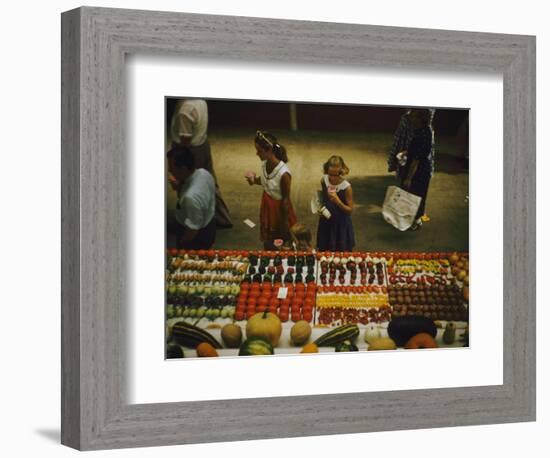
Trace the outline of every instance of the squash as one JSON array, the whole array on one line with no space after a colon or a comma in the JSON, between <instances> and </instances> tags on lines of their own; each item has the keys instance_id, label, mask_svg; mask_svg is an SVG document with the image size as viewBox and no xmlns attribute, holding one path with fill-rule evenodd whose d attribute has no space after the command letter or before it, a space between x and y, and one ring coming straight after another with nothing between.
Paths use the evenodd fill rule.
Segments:
<instances>
[{"instance_id":1,"label":"squash","mask_svg":"<svg viewBox=\"0 0 550 458\"><path fill-rule=\"evenodd\" d=\"M317 339L314 343L319 347L327 347L335 346L340 343L346 340L353 341L359 334L359 327L355 324L348 324L336 328L324 334Z\"/></svg>"},{"instance_id":2,"label":"squash","mask_svg":"<svg viewBox=\"0 0 550 458\"><path fill-rule=\"evenodd\" d=\"M270 342L266 339L262 337L248 337L243 343L240 347L238 356L272 355L274 354L273 347Z\"/></svg>"},{"instance_id":3,"label":"squash","mask_svg":"<svg viewBox=\"0 0 550 458\"><path fill-rule=\"evenodd\" d=\"M393 317L388 326L387 331L389 337L395 341L396 345L400 347L405 345L410 339L412 337L420 333L426 333L435 338L437 334L437 328L433 320L422 316L408 315L410 316L401 316Z\"/></svg>"},{"instance_id":4,"label":"squash","mask_svg":"<svg viewBox=\"0 0 550 458\"><path fill-rule=\"evenodd\" d=\"M175 323L172 329L172 335L177 344L192 348L196 348L201 342L208 342L215 348L222 348L219 342L208 332L198 327L184 321L180 321Z\"/></svg>"},{"instance_id":5,"label":"squash","mask_svg":"<svg viewBox=\"0 0 550 458\"><path fill-rule=\"evenodd\" d=\"M292 343L296 346L302 346L307 342L311 335L312 331L311 327L308 322L304 320L300 320L293 325L290 332L290 336Z\"/></svg>"},{"instance_id":6,"label":"squash","mask_svg":"<svg viewBox=\"0 0 550 458\"><path fill-rule=\"evenodd\" d=\"M380 338L375 338L370 341L368 345L368 351L389 350L396 350L397 347L395 342L391 338L385 337L378 337Z\"/></svg>"},{"instance_id":7,"label":"squash","mask_svg":"<svg viewBox=\"0 0 550 458\"><path fill-rule=\"evenodd\" d=\"M427 333L419 333L411 338L406 344L404 348L407 349L418 349L433 348L437 348L438 346L433 336Z\"/></svg>"},{"instance_id":8,"label":"squash","mask_svg":"<svg viewBox=\"0 0 550 458\"><path fill-rule=\"evenodd\" d=\"M242 342L242 331L241 327L233 323L227 323L222 329L221 333L221 337L224 343L227 348L239 348Z\"/></svg>"},{"instance_id":9,"label":"squash","mask_svg":"<svg viewBox=\"0 0 550 458\"><path fill-rule=\"evenodd\" d=\"M337 352L350 352L359 351L358 347L350 341L346 340L336 345L335 350Z\"/></svg>"},{"instance_id":10,"label":"squash","mask_svg":"<svg viewBox=\"0 0 550 458\"><path fill-rule=\"evenodd\" d=\"M184 358L184 352L181 346L171 343L166 346L166 359L171 359Z\"/></svg>"},{"instance_id":11,"label":"squash","mask_svg":"<svg viewBox=\"0 0 550 458\"><path fill-rule=\"evenodd\" d=\"M197 356L200 357L215 357L219 356L216 350L212 345L207 342L201 342L196 348Z\"/></svg>"},{"instance_id":12,"label":"squash","mask_svg":"<svg viewBox=\"0 0 550 458\"><path fill-rule=\"evenodd\" d=\"M278 316L267 311L263 312L257 313L248 320L246 328L246 334L247 338L252 337L261 337L265 339L274 347L278 344L282 331L282 325Z\"/></svg>"},{"instance_id":13,"label":"squash","mask_svg":"<svg viewBox=\"0 0 550 458\"><path fill-rule=\"evenodd\" d=\"M314 343L308 343L302 348L301 353L318 353L319 351L318 346Z\"/></svg>"}]
</instances>

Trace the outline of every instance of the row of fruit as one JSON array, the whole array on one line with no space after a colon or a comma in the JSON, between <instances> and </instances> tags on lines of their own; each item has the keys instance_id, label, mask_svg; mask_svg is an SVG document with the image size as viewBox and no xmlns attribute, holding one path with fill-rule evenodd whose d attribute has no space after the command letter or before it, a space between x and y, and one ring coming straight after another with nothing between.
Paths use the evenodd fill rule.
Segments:
<instances>
[{"instance_id":1,"label":"row of fruit","mask_svg":"<svg viewBox=\"0 0 550 458\"><path fill-rule=\"evenodd\" d=\"M319 268L320 272L319 279L319 283L325 285L372 285L376 282L379 285L386 285L386 273L384 267L384 261L378 258L364 257L359 256L355 257L351 256L349 258L329 257L322 256L319 261Z\"/></svg>"},{"instance_id":2,"label":"row of fruit","mask_svg":"<svg viewBox=\"0 0 550 458\"><path fill-rule=\"evenodd\" d=\"M339 294L319 294L317 298L317 308L330 307L361 308L380 307L388 305L388 297L382 294L372 293L362 293L348 294L343 293Z\"/></svg>"},{"instance_id":3,"label":"row of fruit","mask_svg":"<svg viewBox=\"0 0 550 458\"><path fill-rule=\"evenodd\" d=\"M332 327L347 324L357 324L366 325L369 323L380 323L390 321L392 314L391 306L385 305L377 307L362 308L354 307L344 307L340 306L334 307L318 307L316 311L315 322L319 325Z\"/></svg>"}]
</instances>

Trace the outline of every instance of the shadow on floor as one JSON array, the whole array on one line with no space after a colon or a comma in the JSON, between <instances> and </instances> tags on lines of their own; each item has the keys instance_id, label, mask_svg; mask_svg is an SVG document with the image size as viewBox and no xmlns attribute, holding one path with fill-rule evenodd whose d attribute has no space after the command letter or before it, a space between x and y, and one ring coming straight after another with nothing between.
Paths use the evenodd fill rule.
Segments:
<instances>
[{"instance_id":1,"label":"shadow on floor","mask_svg":"<svg viewBox=\"0 0 550 458\"><path fill-rule=\"evenodd\" d=\"M59 444L61 441L60 434L60 430L58 429L36 429L35 433L51 441Z\"/></svg>"}]
</instances>

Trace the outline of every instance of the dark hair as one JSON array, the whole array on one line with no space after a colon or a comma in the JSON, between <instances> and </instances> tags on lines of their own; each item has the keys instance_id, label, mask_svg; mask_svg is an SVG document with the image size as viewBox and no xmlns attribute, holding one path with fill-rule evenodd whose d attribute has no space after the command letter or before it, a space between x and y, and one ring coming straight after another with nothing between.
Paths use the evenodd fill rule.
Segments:
<instances>
[{"instance_id":1,"label":"dark hair","mask_svg":"<svg viewBox=\"0 0 550 458\"><path fill-rule=\"evenodd\" d=\"M433 117L435 110L429 109L411 109L411 117L417 120L421 127L430 127L432 122Z\"/></svg>"},{"instance_id":2,"label":"dark hair","mask_svg":"<svg viewBox=\"0 0 550 458\"><path fill-rule=\"evenodd\" d=\"M180 145L175 145L167 154L167 158L172 159L174 164L178 168L184 167L191 171L195 169L195 159L193 154L191 150L186 146Z\"/></svg>"},{"instance_id":3,"label":"dark hair","mask_svg":"<svg viewBox=\"0 0 550 458\"><path fill-rule=\"evenodd\" d=\"M255 140L263 149L271 149L276 157L280 160L284 162L288 162L288 158L286 148L278 142L276 137L271 133L258 130L256 133Z\"/></svg>"}]
</instances>

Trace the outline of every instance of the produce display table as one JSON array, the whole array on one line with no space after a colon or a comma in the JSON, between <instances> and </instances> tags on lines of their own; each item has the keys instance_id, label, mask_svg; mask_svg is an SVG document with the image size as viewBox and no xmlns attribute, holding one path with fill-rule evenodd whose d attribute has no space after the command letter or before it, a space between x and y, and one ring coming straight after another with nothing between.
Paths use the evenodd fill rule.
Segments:
<instances>
[{"instance_id":1,"label":"produce display table","mask_svg":"<svg viewBox=\"0 0 550 458\"><path fill-rule=\"evenodd\" d=\"M277 354L299 353L305 343L290 336L295 322L307 322L311 333L306 342L313 342L329 331L347 325L356 325L359 330L352 338L359 351L369 349L369 338L388 337L388 324L402 317L420 317L434 324L432 334L439 347L457 347L467 345L468 302L469 296L468 253L319 252L241 251L222 250L194 251L169 250L167 256L166 289L167 342L181 346L184 357L196 357L195 347L202 333L190 336L191 340L172 335L174 324L182 321L201 330L214 339L218 356L236 356L239 352L238 348L222 348L226 342L221 334L222 328L231 323L240 327L243 337L247 336L247 322L256 314L277 316L282 331L272 353ZM318 352L335 352L331 339L331 346L320 346Z\"/></svg>"}]
</instances>

